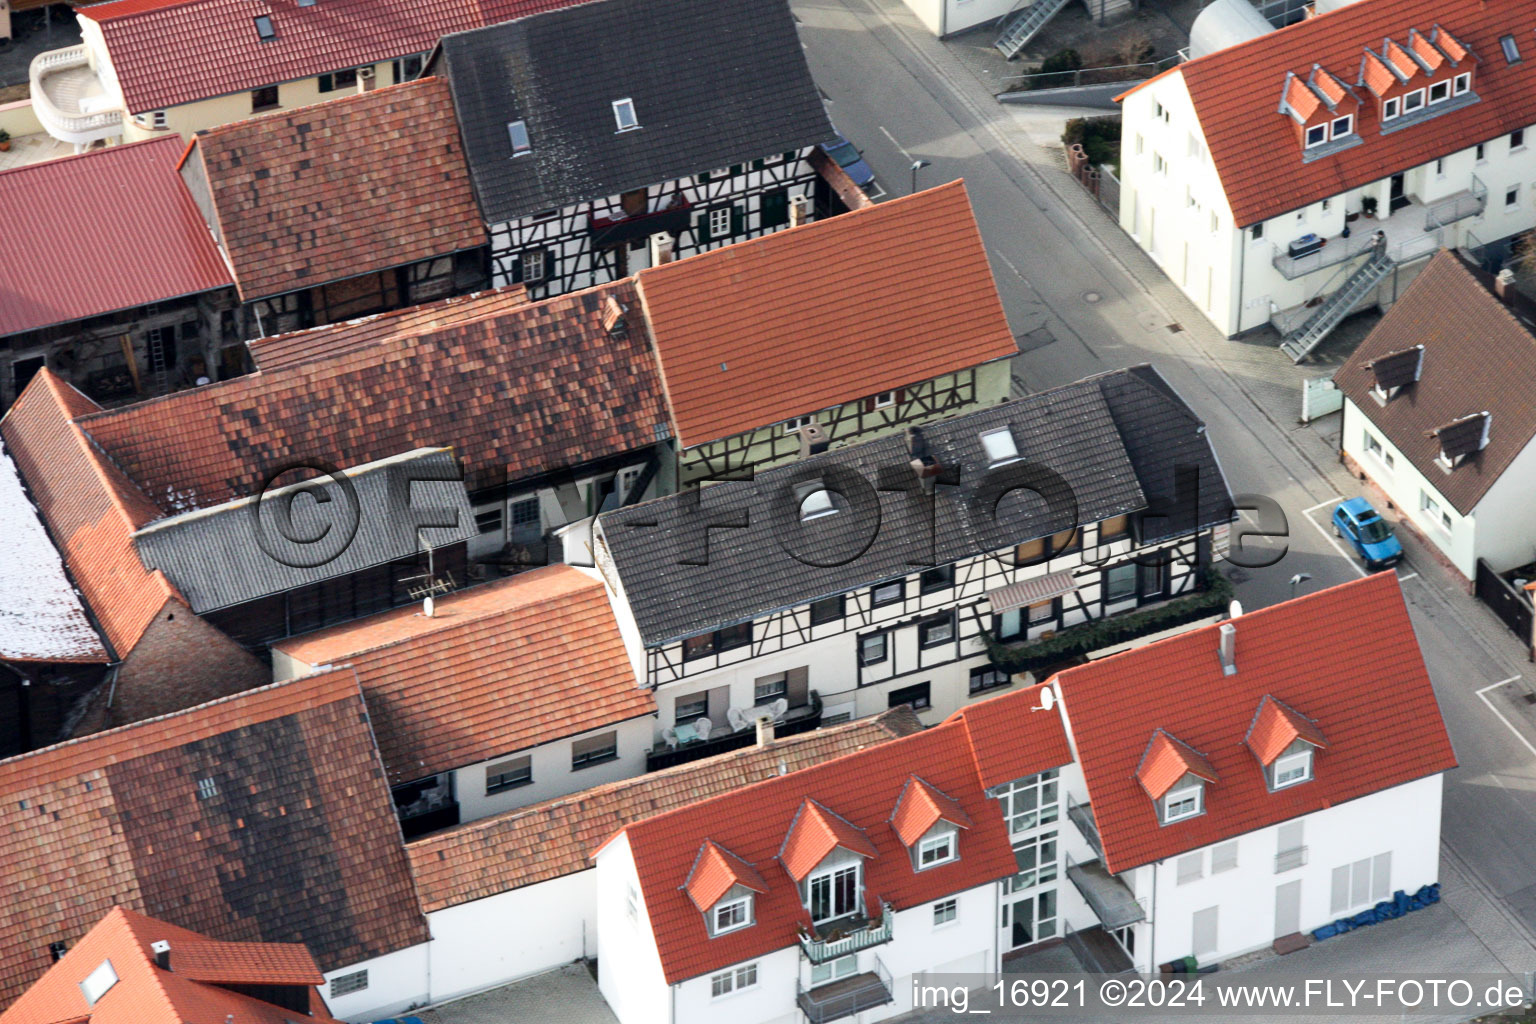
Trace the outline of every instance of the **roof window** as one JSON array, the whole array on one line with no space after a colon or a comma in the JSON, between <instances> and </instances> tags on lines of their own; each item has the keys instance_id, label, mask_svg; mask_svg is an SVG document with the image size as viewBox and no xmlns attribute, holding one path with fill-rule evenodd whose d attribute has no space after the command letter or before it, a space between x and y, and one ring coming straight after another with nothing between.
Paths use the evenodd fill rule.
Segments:
<instances>
[{"instance_id":1,"label":"roof window","mask_svg":"<svg viewBox=\"0 0 1536 1024\"><path fill-rule=\"evenodd\" d=\"M980 438L991 466L997 466L1017 461L1020 457L1010 428L1004 427L982 433Z\"/></svg>"},{"instance_id":2,"label":"roof window","mask_svg":"<svg viewBox=\"0 0 1536 1024\"><path fill-rule=\"evenodd\" d=\"M1372 393L1378 403L1384 405L1405 387L1418 381L1421 377L1424 346L1420 344L1408 349L1388 353L1365 364L1365 368L1373 374L1374 382Z\"/></svg>"},{"instance_id":3,"label":"roof window","mask_svg":"<svg viewBox=\"0 0 1536 1024\"><path fill-rule=\"evenodd\" d=\"M89 1007L93 1007L119 980L110 960L104 960L78 985Z\"/></svg>"},{"instance_id":4,"label":"roof window","mask_svg":"<svg viewBox=\"0 0 1536 1024\"><path fill-rule=\"evenodd\" d=\"M270 15L259 15L254 17L254 22L259 41L264 42L272 40L276 37L276 31Z\"/></svg>"},{"instance_id":5,"label":"roof window","mask_svg":"<svg viewBox=\"0 0 1536 1024\"><path fill-rule=\"evenodd\" d=\"M507 127L512 148L512 154L513 158L529 154L531 150L531 143L525 120L516 120L508 123Z\"/></svg>"},{"instance_id":6,"label":"roof window","mask_svg":"<svg viewBox=\"0 0 1536 1024\"><path fill-rule=\"evenodd\" d=\"M838 510L833 501L832 494L821 481L812 481L796 486L796 494L801 521L807 521L835 514Z\"/></svg>"},{"instance_id":7,"label":"roof window","mask_svg":"<svg viewBox=\"0 0 1536 1024\"><path fill-rule=\"evenodd\" d=\"M623 132L640 128L634 103L630 97L613 101L612 106L617 126L617 132Z\"/></svg>"},{"instance_id":8,"label":"roof window","mask_svg":"<svg viewBox=\"0 0 1536 1024\"><path fill-rule=\"evenodd\" d=\"M302 7L311 7L316 6L318 0L297 0L297 6Z\"/></svg>"},{"instance_id":9,"label":"roof window","mask_svg":"<svg viewBox=\"0 0 1536 1024\"><path fill-rule=\"evenodd\" d=\"M1512 64L1521 62L1521 57L1515 37L1511 35L1504 35L1499 41L1502 52L1507 63Z\"/></svg>"}]
</instances>

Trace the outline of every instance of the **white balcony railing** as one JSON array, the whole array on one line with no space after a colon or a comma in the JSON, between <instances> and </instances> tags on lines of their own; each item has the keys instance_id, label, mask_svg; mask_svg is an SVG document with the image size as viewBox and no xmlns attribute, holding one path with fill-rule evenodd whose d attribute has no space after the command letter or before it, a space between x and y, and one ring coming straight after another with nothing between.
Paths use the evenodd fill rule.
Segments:
<instances>
[{"instance_id":1,"label":"white balcony railing","mask_svg":"<svg viewBox=\"0 0 1536 1024\"><path fill-rule=\"evenodd\" d=\"M29 70L32 104L40 122L51 136L61 141L81 146L100 140L122 136L124 114L121 108L91 109L111 101L90 65L87 48L82 44L39 54L31 60Z\"/></svg>"}]
</instances>

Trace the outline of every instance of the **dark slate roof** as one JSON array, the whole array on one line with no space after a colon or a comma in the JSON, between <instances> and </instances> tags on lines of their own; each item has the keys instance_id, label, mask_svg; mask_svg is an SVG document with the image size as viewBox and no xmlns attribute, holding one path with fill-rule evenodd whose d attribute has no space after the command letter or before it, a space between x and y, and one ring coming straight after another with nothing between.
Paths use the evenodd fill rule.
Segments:
<instances>
[{"instance_id":1,"label":"dark slate roof","mask_svg":"<svg viewBox=\"0 0 1536 1024\"><path fill-rule=\"evenodd\" d=\"M1144 513L1146 537L1157 539L1230 521L1233 503L1202 424L1152 367L1143 366L1102 375L921 428L927 449L944 469L934 506L919 495L906 438L895 436L832 451L758 474L751 482L725 482L604 514L599 522L645 645L652 646L915 572L925 564L945 564L1121 514ZM797 487L819 480L836 495L840 513L801 523ZM979 435L1008 425L1021 460L989 471ZM1173 501L1184 466L1190 467L1181 503ZM1033 483L1043 498L1016 488Z\"/></svg>"},{"instance_id":2,"label":"dark slate roof","mask_svg":"<svg viewBox=\"0 0 1536 1024\"><path fill-rule=\"evenodd\" d=\"M832 132L785 0L603 0L444 37L434 65L442 64L449 80L475 188L485 219L492 224L823 142ZM632 98L641 128L618 134L612 102ZM527 124L532 153L513 159L507 125L520 119Z\"/></svg>"},{"instance_id":3,"label":"dark slate roof","mask_svg":"<svg viewBox=\"0 0 1536 1024\"><path fill-rule=\"evenodd\" d=\"M135 546L147 568L162 570L198 613L232 606L411 556L428 544L438 548L471 538L477 531L460 470L450 448L422 449L342 471L350 487L326 476L151 523L134 533ZM288 504L290 491L319 487L330 500L298 500ZM417 522L446 522L452 519L457 526L416 530ZM288 538L321 538L317 543L296 543ZM291 527L278 520L284 509L291 518Z\"/></svg>"},{"instance_id":4,"label":"dark slate roof","mask_svg":"<svg viewBox=\"0 0 1536 1024\"><path fill-rule=\"evenodd\" d=\"M1424 346L1420 344L1410 348L1386 354L1371 360L1366 366L1374 375L1376 386L1384 391L1397 387L1405 386L1416 381L1422 364Z\"/></svg>"}]
</instances>

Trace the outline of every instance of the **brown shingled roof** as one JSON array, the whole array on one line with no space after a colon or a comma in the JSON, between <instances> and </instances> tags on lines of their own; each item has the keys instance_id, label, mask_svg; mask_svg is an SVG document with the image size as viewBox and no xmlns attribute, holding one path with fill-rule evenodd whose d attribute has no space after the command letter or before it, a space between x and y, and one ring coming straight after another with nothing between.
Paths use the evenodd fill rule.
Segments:
<instances>
[{"instance_id":1,"label":"brown shingled roof","mask_svg":"<svg viewBox=\"0 0 1536 1024\"><path fill-rule=\"evenodd\" d=\"M1462 515L1468 514L1536 434L1536 334L1490 291L1484 277L1448 250L1438 253L1334 376L1340 389L1366 417ZM1486 410L1492 414L1487 447L1467 457L1447 474L1440 465L1441 438L1431 432ZM1371 365L1375 360L1422 343L1424 349L1419 381L1406 385L1383 406L1369 394L1377 383ZM1480 421L1474 431L1481 436Z\"/></svg>"},{"instance_id":2,"label":"brown shingled roof","mask_svg":"<svg viewBox=\"0 0 1536 1024\"><path fill-rule=\"evenodd\" d=\"M446 79L428 78L289 111L269 114L199 132L187 156L205 167L221 242L232 264L241 298L250 301L484 245L487 237L469 181Z\"/></svg>"}]
</instances>

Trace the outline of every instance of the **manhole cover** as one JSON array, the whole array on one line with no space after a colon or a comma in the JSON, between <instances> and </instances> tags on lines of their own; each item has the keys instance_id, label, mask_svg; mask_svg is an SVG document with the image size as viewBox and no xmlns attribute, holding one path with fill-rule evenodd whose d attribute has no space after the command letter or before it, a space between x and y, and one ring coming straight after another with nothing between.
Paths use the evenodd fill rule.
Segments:
<instances>
[{"instance_id":1,"label":"manhole cover","mask_svg":"<svg viewBox=\"0 0 1536 1024\"><path fill-rule=\"evenodd\" d=\"M1095 304L1101 301L1102 295L1096 291L1087 291L1082 294L1083 301L1089 304Z\"/></svg>"}]
</instances>

